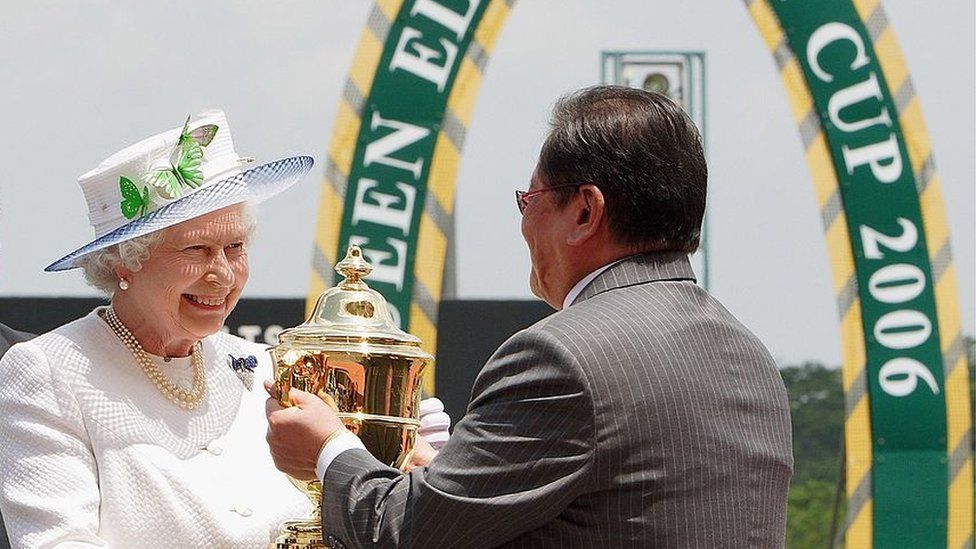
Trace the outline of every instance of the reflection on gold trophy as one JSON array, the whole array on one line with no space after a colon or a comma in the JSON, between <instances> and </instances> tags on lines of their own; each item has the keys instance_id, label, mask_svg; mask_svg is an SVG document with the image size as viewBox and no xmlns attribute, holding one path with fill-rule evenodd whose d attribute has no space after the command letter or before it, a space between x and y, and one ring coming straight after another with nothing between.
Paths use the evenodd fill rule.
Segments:
<instances>
[{"instance_id":1,"label":"reflection on gold trophy","mask_svg":"<svg viewBox=\"0 0 976 549\"><path fill-rule=\"evenodd\" d=\"M362 281L372 270L358 246L351 246L344 260L335 266L344 279L338 285L323 292L310 316L302 325L280 332L278 345L269 350L275 363L275 380L283 406L290 405L288 392L292 387L318 395L336 411L348 429L359 437L373 456L389 466L401 468L412 450L418 425L421 373L434 359L421 349L419 339L399 329L393 321L384 297ZM315 510L312 517L284 522L270 547L277 549L307 549L324 547L320 511L323 494L320 481L290 480L312 500Z\"/></svg>"}]
</instances>

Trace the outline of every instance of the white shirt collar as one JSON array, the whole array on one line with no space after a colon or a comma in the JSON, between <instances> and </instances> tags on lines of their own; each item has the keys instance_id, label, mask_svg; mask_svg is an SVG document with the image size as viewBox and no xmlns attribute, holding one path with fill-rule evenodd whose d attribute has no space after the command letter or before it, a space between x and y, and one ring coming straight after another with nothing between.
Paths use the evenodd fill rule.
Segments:
<instances>
[{"instance_id":1,"label":"white shirt collar","mask_svg":"<svg viewBox=\"0 0 976 549\"><path fill-rule=\"evenodd\" d=\"M606 270L627 258L621 258L595 270L577 282L575 286L571 289L564 299L562 309L567 309L576 299L589 283Z\"/></svg>"}]
</instances>

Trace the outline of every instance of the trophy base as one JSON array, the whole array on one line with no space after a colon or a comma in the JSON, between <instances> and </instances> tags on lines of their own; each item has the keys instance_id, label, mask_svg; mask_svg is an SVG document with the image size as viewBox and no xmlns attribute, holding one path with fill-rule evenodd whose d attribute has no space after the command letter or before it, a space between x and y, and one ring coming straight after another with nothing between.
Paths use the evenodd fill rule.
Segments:
<instances>
[{"instance_id":1,"label":"trophy base","mask_svg":"<svg viewBox=\"0 0 976 549\"><path fill-rule=\"evenodd\" d=\"M325 549L331 547L323 542L323 535L321 526L318 522L304 520L306 521L289 521L282 524L279 528L278 533L275 538L269 545L269 549Z\"/></svg>"}]
</instances>

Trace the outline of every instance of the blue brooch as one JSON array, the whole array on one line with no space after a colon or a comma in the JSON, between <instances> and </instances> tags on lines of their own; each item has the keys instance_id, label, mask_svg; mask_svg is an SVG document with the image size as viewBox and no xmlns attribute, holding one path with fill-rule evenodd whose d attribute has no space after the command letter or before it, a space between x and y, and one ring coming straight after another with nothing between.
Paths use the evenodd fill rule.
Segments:
<instances>
[{"instance_id":1,"label":"blue brooch","mask_svg":"<svg viewBox=\"0 0 976 549\"><path fill-rule=\"evenodd\" d=\"M253 388L254 372L258 363L257 359L254 355L250 355L243 357L235 357L232 355L228 355L230 362L230 366L234 371L247 389L252 392Z\"/></svg>"}]
</instances>

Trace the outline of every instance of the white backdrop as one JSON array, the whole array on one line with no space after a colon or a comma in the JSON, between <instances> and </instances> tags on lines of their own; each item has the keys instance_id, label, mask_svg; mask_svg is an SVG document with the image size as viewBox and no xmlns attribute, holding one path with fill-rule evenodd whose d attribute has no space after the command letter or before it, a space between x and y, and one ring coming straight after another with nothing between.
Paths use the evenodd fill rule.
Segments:
<instances>
[{"instance_id":1,"label":"white backdrop","mask_svg":"<svg viewBox=\"0 0 976 549\"><path fill-rule=\"evenodd\" d=\"M240 153L267 160L293 153L311 153L318 161L311 178L261 207L259 237L251 251L252 273L246 295L254 297L305 296L324 156L339 96L370 2L350 1L113 3L104 1L7 0L0 23L0 109L4 130L0 135L0 296L93 296L78 274L41 274L44 265L87 241L91 234L76 178L111 153L149 134L180 125L188 113L215 106L226 109ZM780 362L816 360L839 364L838 328L822 230L799 139L773 61L739 0L647 1L524 0L517 2L489 64L466 141L457 194L458 291L461 298L527 298L528 255L520 236L512 189L526 187L544 131L549 107L561 93L598 82L600 50L653 49L703 50L707 52L712 291L765 341ZM966 333L974 333L974 182L976 178L974 123L974 3L970 0L941 1L936 9L921 0L891 0L883 2L906 56L926 117L947 202ZM0 320L17 325L1 311Z\"/></svg>"}]
</instances>

